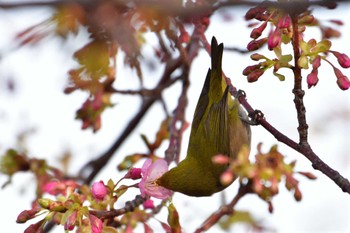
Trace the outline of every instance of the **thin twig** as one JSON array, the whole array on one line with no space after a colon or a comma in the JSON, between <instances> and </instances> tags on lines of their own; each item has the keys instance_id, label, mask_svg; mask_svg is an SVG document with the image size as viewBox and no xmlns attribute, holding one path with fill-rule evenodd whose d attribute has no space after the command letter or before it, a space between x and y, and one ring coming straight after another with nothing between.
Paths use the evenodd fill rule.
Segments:
<instances>
[{"instance_id":1,"label":"thin twig","mask_svg":"<svg viewBox=\"0 0 350 233\"><path fill-rule=\"evenodd\" d=\"M134 209L143 203L146 199L139 195L137 195L134 200L128 201L126 202L124 207L119 209L107 210L89 210L89 213L94 215L99 218L104 219L111 219L118 216L125 214L125 213L134 211Z\"/></svg>"},{"instance_id":2,"label":"thin twig","mask_svg":"<svg viewBox=\"0 0 350 233\"><path fill-rule=\"evenodd\" d=\"M171 76L176 69L182 66L185 62L189 62L183 60L182 56L177 57L179 58L169 60L166 66L163 74L158 84L155 89L154 95L144 99L139 111L130 121L125 128L121 134L108 150L95 159L89 162L84 166L81 169L79 173L83 179L84 183L89 184L105 165L106 165L113 155L119 148L125 140L137 126L143 117L154 103L161 98L161 94L164 89L174 82L174 78L171 78ZM186 49L188 52L188 60L191 61L195 58L198 53L199 48L200 48L198 44L199 42L196 35L197 31L195 30L192 36L193 38L190 44L188 44Z\"/></svg>"},{"instance_id":3,"label":"thin twig","mask_svg":"<svg viewBox=\"0 0 350 233\"><path fill-rule=\"evenodd\" d=\"M219 221L222 217L226 215L230 215L234 214L234 208L240 199L251 191L249 187L249 185L241 185L236 195L229 204L221 206L217 211L213 213L203 222L199 228L195 230L195 233L198 233L203 232L209 229Z\"/></svg>"}]
</instances>

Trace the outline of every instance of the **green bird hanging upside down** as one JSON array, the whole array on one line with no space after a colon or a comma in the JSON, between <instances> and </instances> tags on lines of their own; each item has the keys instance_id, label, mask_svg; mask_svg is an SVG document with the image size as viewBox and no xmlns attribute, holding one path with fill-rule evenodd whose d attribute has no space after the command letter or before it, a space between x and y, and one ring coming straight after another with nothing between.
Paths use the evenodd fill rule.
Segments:
<instances>
[{"instance_id":1,"label":"green bird hanging upside down","mask_svg":"<svg viewBox=\"0 0 350 233\"><path fill-rule=\"evenodd\" d=\"M188 195L193 196L209 196L226 188L229 185L223 186L219 180L221 175L228 165L221 165L212 163L212 157L219 154L224 154L234 160L244 144L250 148L251 133L249 124L247 123L248 117L237 101L228 94L228 87L222 75L222 64L223 44L218 44L214 36L211 43L211 66L206 77L204 85L196 107L193 119L188 148L187 155L185 159L178 164L178 166L163 174L156 182L159 185L168 189Z\"/></svg>"}]
</instances>

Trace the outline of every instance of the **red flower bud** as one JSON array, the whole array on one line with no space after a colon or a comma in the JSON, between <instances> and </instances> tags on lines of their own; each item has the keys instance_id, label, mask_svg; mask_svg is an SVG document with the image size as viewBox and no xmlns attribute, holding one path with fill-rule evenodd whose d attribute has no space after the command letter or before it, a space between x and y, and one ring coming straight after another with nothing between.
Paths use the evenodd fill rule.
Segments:
<instances>
[{"instance_id":1,"label":"red flower bud","mask_svg":"<svg viewBox=\"0 0 350 233\"><path fill-rule=\"evenodd\" d=\"M243 70L242 74L246 76L253 72L254 71L258 69L260 69L261 65L260 64L248 66Z\"/></svg>"},{"instance_id":2,"label":"red flower bud","mask_svg":"<svg viewBox=\"0 0 350 233\"><path fill-rule=\"evenodd\" d=\"M264 70L260 69L259 69L257 70L256 70L250 73L247 77L248 82L253 82L257 81L260 76L264 73Z\"/></svg>"},{"instance_id":3,"label":"red flower bud","mask_svg":"<svg viewBox=\"0 0 350 233\"><path fill-rule=\"evenodd\" d=\"M345 76L341 76L341 77L337 79L337 83L339 87L343 90L346 90L350 88L350 83L349 79Z\"/></svg>"},{"instance_id":4,"label":"red flower bud","mask_svg":"<svg viewBox=\"0 0 350 233\"><path fill-rule=\"evenodd\" d=\"M262 15L263 17L265 10L266 12L266 9L262 7L255 7L250 9L249 9L245 15L245 19L248 20L256 18L262 18Z\"/></svg>"},{"instance_id":5,"label":"red flower bud","mask_svg":"<svg viewBox=\"0 0 350 233\"><path fill-rule=\"evenodd\" d=\"M267 38L261 38L263 39L255 40L254 40L250 42L249 43L247 46L247 50L249 51L253 51L258 49L264 45L267 41Z\"/></svg>"},{"instance_id":6,"label":"red flower bud","mask_svg":"<svg viewBox=\"0 0 350 233\"><path fill-rule=\"evenodd\" d=\"M38 222L30 225L29 227L25 229L24 233L42 233L43 231L43 224L44 220L42 220Z\"/></svg>"},{"instance_id":7,"label":"red flower bud","mask_svg":"<svg viewBox=\"0 0 350 233\"><path fill-rule=\"evenodd\" d=\"M267 25L267 21L263 22L259 27L253 29L250 35L251 38L255 39L259 38L266 27Z\"/></svg>"}]
</instances>

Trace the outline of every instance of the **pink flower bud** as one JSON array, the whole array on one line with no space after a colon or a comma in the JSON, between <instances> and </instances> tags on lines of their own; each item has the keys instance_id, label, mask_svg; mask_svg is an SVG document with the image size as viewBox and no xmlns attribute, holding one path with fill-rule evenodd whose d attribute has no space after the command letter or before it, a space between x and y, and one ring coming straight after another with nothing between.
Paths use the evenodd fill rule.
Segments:
<instances>
[{"instance_id":1,"label":"pink flower bud","mask_svg":"<svg viewBox=\"0 0 350 233\"><path fill-rule=\"evenodd\" d=\"M350 81L349 80L338 68L334 67L333 67L335 75L336 75L337 79L337 83L340 89L345 90L349 89L350 85Z\"/></svg>"},{"instance_id":2,"label":"pink flower bud","mask_svg":"<svg viewBox=\"0 0 350 233\"><path fill-rule=\"evenodd\" d=\"M339 63L341 67L345 68L349 68L350 66L350 59L346 54L333 51L333 55L337 58L338 62Z\"/></svg>"},{"instance_id":3,"label":"pink flower bud","mask_svg":"<svg viewBox=\"0 0 350 233\"><path fill-rule=\"evenodd\" d=\"M317 69L313 69L311 73L307 76L307 80L308 88L310 88L314 86L316 86L316 85L318 82L319 81L318 76L318 71Z\"/></svg>"},{"instance_id":4,"label":"pink flower bud","mask_svg":"<svg viewBox=\"0 0 350 233\"><path fill-rule=\"evenodd\" d=\"M100 233L102 232L103 224L101 220L95 216L90 214L89 217L90 222L91 226L91 232L94 233Z\"/></svg>"},{"instance_id":5,"label":"pink flower bud","mask_svg":"<svg viewBox=\"0 0 350 233\"><path fill-rule=\"evenodd\" d=\"M284 29L282 28L288 28L291 24L291 19L289 15L287 14L279 20L278 24L278 28Z\"/></svg>"},{"instance_id":6,"label":"pink flower bud","mask_svg":"<svg viewBox=\"0 0 350 233\"><path fill-rule=\"evenodd\" d=\"M312 65L314 70L315 69L319 68L321 63L321 59L320 56L318 56L313 60Z\"/></svg>"},{"instance_id":7,"label":"pink flower bud","mask_svg":"<svg viewBox=\"0 0 350 233\"><path fill-rule=\"evenodd\" d=\"M64 223L64 228L67 232L68 229L68 231L72 231L75 227L76 222L77 218L77 211L73 211L71 215L68 218L65 224Z\"/></svg>"},{"instance_id":8,"label":"pink flower bud","mask_svg":"<svg viewBox=\"0 0 350 233\"><path fill-rule=\"evenodd\" d=\"M254 40L250 42L249 43L247 46L247 50L249 51L253 51L258 49L264 45L267 41L267 38L261 38L263 39L255 40Z\"/></svg>"},{"instance_id":9,"label":"pink flower bud","mask_svg":"<svg viewBox=\"0 0 350 233\"><path fill-rule=\"evenodd\" d=\"M281 33L279 28L277 28L269 35L268 40L268 48L269 50L273 50L276 47L280 45L281 41Z\"/></svg>"},{"instance_id":10,"label":"pink flower bud","mask_svg":"<svg viewBox=\"0 0 350 233\"><path fill-rule=\"evenodd\" d=\"M142 178L141 171L142 173L142 169L140 168L131 168L125 176L125 178L133 179L134 180Z\"/></svg>"},{"instance_id":11,"label":"pink flower bud","mask_svg":"<svg viewBox=\"0 0 350 233\"><path fill-rule=\"evenodd\" d=\"M101 181L93 183L91 191L92 191L92 194L94 198L99 200L103 200L107 193L107 190L103 182L104 181Z\"/></svg>"},{"instance_id":12,"label":"pink flower bud","mask_svg":"<svg viewBox=\"0 0 350 233\"><path fill-rule=\"evenodd\" d=\"M147 199L143 204L144 208L147 209L154 209L155 208L153 200L149 199Z\"/></svg>"},{"instance_id":13,"label":"pink flower bud","mask_svg":"<svg viewBox=\"0 0 350 233\"><path fill-rule=\"evenodd\" d=\"M346 90L350 88L350 83L349 79L345 76L344 75L342 76L341 77L337 79L337 83L339 87L343 90Z\"/></svg>"}]
</instances>

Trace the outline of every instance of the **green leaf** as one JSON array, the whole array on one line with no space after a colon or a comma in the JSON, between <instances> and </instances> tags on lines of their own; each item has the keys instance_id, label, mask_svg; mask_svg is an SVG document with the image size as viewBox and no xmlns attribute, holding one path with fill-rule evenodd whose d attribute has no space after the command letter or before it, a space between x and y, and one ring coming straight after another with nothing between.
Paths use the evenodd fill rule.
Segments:
<instances>
[{"instance_id":1,"label":"green leaf","mask_svg":"<svg viewBox=\"0 0 350 233\"><path fill-rule=\"evenodd\" d=\"M301 40L300 43L300 48L302 52L302 54L308 54L310 50L311 47L310 47L309 43L307 43L303 40Z\"/></svg>"},{"instance_id":2,"label":"green leaf","mask_svg":"<svg viewBox=\"0 0 350 233\"><path fill-rule=\"evenodd\" d=\"M279 58L280 63L286 63L290 62L293 58L291 54L286 54L288 55L282 55L280 59Z\"/></svg>"},{"instance_id":3,"label":"green leaf","mask_svg":"<svg viewBox=\"0 0 350 233\"><path fill-rule=\"evenodd\" d=\"M274 72L273 71L273 75L275 75L280 81L284 81L285 80L285 76L281 74Z\"/></svg>"},{"instance_id":4,"label":"green leaf","mask_svg":"<svg viewBox=\"0 0 350 233\"><path fill-rule=\"evenodd\" d=\"M278 46L273 49L273 50L277 58L280 59L282 55L282 53L281 46Z\"/></svg>"},{"instance_id":5,"label":"green leaf","mask_svg":"<svg viewBox=\"0 0 350 233\"><path fill-rule=\"evenodd\" d=\"M75 51L74 57L77 58L78 62L84 67L86 72L94 78L100 78L100 76L106 75L108 74L109 62L109 49L107 43L103 41L95 40L94 40L76 52Z\"/></svg>"},{"instance_id":6,"label":"green leaf","mask_svg":"<svg viewBox=\"0 0 350 233\"><path fill-rule=\"evenodd\" d=\"M174 233L180 233L181 231L181 227L179 221L179 216L177 211L174 205L171 203L168 207L168 217L167 221L171 228L171 232Z\"/></svg>"},{"instance_id":7,"label":"green leaf","mask_svg":"<svg viewBox=\"0 0 350 233\"><path fill-rule=\"evenodd\" d=\"M224 230L229 230L231 226L237 223L243 223L252 226L257 226L258 224L256 219L254 219L252 215L247 211L235 211L234 214L224 219L219 222L219 226Z\"/></svg>"},{"instance_id":8,"label":"green leaf","mask_svg":"<svg viewBox=\"0 0 350 233\"><path fill-rule=\"evenodd\" d=\"M124 194L128 189L128 186L124 185L121 185L115 192L118 198Z\"/></svg>"},{"instance_id":9,"label":"green leaf","mask_svg":"<svg viewBox=\"0 0 350 233\"><path fill-rule=\"evenodd\" d=\"M304 55L301 55L299 59L298 60L298 65L299 67L304 69L308 69L308 57Z\"/></svg>"},{"instance_id":10,"label":"green leaf","mask_svg":"<svg viewBox=\"0 0 350 233\"><path fill-rule=\"evenodd\" d=\"M323 40L321 41L314 46L314 47L310 49L310 52L315 53L317 53L328 52L331 47L331 41L327 40Z\"/></svg>"},{"instance_id":11,"label":"green leaf","mask_svg":"<svg viewBox=\"0 0 350 233\"><path fill-rule=\"evenodd\" d=\"M124 161L119 164L117 168L118 168L119 171L128 170L138 161L142 158L144 157L144 155L139 153L134 153L136 154L129 155L124 158Z\"/></svg>"}]
</instances>

